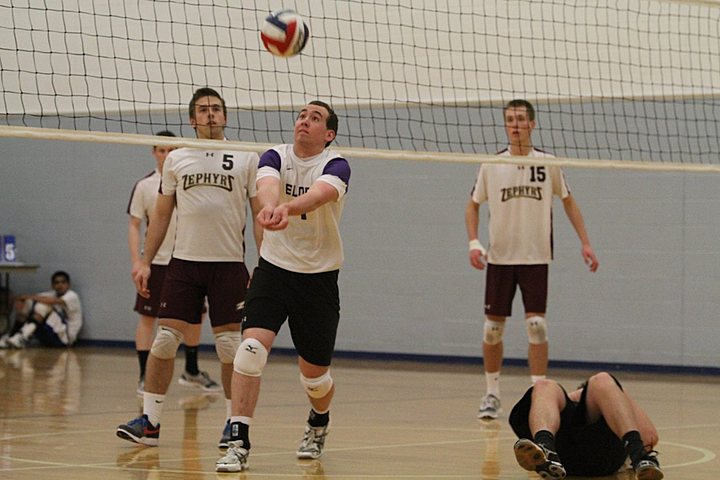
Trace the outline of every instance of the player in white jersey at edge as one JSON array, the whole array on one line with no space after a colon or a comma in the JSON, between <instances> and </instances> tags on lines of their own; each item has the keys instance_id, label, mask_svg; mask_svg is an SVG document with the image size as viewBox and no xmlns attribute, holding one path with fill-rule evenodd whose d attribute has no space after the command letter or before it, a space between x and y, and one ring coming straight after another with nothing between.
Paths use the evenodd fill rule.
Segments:
<instances>
[{"instance_id":1,"label":"player in white jersey at edge","mask_svg":"<svg viewBox=\"0 0 720 480\"><path fill-rule=\"evenodd\" d=\"M329 105L320 101L312 101L301 109L296 119L294 129L294 144L278 145L261 155L257 179L258 195L262 207L258 219L265 230L259 260L248 293L243 324L243 341L235 356L232 389L231 439L227 453L215 463L217 472L238 472L247 468L250 446L249 429L258 399L263 368L278 331L287 319L297 353L301 383L312 406L296 457L303 459L320 458L328 430L330 406L335 390L329 369L333 355L339 318L338 272L344 259L339 224L350 177L350 168L347 161L328 147L337 135L338 117Z\"/></svg>"},{"instance_id":2,"label":"player in white jersey at edge","mask_svg":"<svg viewBox=\"0 0 720 480\"><path fill-rule=\"evenodd\" d=\"M206 296L217 354L221 363L221 377L226 399L226 421L220 446L229 432L230 389L235 353L241 341L240 327L249 275L244 263L244 235L248 201L254 218L259 211L255 182L259 157L256 153L216 149L179 148L168 154L163 169L161 188L147 233L143 258L133 267L136 287L142 296L158 295L147 288L152 262L165 236L172 217L176 214L176 236L174 249L163 287L157 331L147 365L142 415L117 428L119 438L150 446L158 445L162 409L173 373L173 366L178 347L191 325L200 322ZM227 113L225 102L216 90L205 87L195 91L189 106L190 123L200 139L223 140ZM254 228L255 241L258 246L262 241L262 228Z\"/></svg>"},{"instance_id":3,"label":"player in white jersey at edge","mask_svg":"<svg viewBox=\"0 0 720 480\"><path fill-rule=\"evenodd\" d=\"M128 229L128 242L132 267L140 260L142 239L141 237L142 223L148 224L158 195L163 167L166 157L175 148L167 145L154 145L151 152L155 159L156 167L152 172L136 182L133 188L127 210L129 216ZM137 390L138 395L144 395L144 379L147 361L153 341L160 302L160 294L153 295L147 298L137 293L134 309L140 316L136 329L135 342L140 372ZM204 392L219 392L222 388L205 372L198 369L198 354L201 335L201 323L191 325L185 338L185 370L178 380L181 385L201 387ZM166 235L152 262L149 290L160 293L171 257L175 238L175 221L174 216L170 222ZM166 129L155 134L161 137L175 137L175 134Z\"/></svg>"},{"instance_id":4,"label":"player in white jersey at edge","mask_svg":"<svg viewBox=\"0 0 720 480\"><path fill-rule=\"evenodd\" d=\"M482 399L478 417L488 419L497 418L501 410L499 381L503 357L502 336L506 317L511 315L512 302L518 285L522 293L529 342L528 359L532 382L546 377L548 364L548 341L546 317L548 266L552 259L552 204L554 195L561 198L565 212L580 240L582 247L582 256L590 271L595 272L600 265L591 245L579 207L571 194L562 171L558 166L521 166L509 164L482 164L465 211L466 228L469 241L469 261L472 266L481 270L487 267L485 297L485 311L483 353L487 392ZM509 147L497 154L512 156L553 157L547 153L533 147L531 136L536 125L535 111L531 103L525 100L517 99L509 102L503 110L505 128L509 143ZM487 252L478 239L479 207L484 202L488 202L489 222L489 247Z\"/></svg>"}]
</instances>

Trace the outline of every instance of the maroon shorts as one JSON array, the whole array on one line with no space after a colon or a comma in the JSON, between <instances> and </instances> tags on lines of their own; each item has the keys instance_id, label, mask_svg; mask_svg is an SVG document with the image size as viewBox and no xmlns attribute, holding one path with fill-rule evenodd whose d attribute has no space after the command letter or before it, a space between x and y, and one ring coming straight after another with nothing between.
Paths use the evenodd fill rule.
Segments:
<instances>
[{"instance_id":1,"label":"maroon shorts","mask_svg":"<svg viewBox=\"0 0 720 480\"><path fill-rule=\"evenodd\" d=\"M249 276L246 266L241 262L201 262L182 260L173 258L168 266L159 312L159 318L179 319L192 324L199 324L206 296L211 326L219 326L234 323L241 323L244 312L244 303Z\"/></svg>"},{"instance_id":2,"label":"maroon shorts","mask_svg":"<svg viewBox=\"0 0 720 480\"><path fill-rule=\"evenodd\" d=\"M150 292L150 298L146 298L138 294L136 296L134 311L142 315L158 318L159 307L162 294L162 290L167 270L167 265L152 265L151 267L151 274L148 283L148 288Z\"/></svg>"},{"instance_id":3,"label":"maroon shorts","mask_svg":"<svg viewBox=\"0 0 720 480\"><path fill-rule=\"evenodd\" d=\"M485 314L506 317L512 315L512 305L517 287L521 290L525 312L545 313L547 305L548 279L548 264L530 265L504 265L488 264L486 278L485 301Z\"/></svg>"}]
</instances>

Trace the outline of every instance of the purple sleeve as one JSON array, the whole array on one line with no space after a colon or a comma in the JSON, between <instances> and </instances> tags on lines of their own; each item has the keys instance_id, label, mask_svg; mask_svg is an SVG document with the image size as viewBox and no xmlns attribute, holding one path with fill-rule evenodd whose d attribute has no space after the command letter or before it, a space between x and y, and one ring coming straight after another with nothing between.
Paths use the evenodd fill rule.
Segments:
<instances>
[{"instance_id":1,"label":"purple sleeve","mask_svg":"<svg viewBox=\"0 0 720 480\"><path fill-rule=\"evenodd\" d=\"M331 160L326 164L323 170L323 175L330 175L340 178L348 187L351 173L350 166L346 159L339 157Z\"/></svg>"},{"instance_id":2,"label":"purple sleeve","mask_svg":"<svg viewBox=\"0 0 720 480\"><path fill-rule=\"evenodd\" d=\"M281 162L279 153L275 149L270 149L263 153L260 159L259 163L258 168L267 167L271 167L280 172Z\"/></svg>"}]
</instances>

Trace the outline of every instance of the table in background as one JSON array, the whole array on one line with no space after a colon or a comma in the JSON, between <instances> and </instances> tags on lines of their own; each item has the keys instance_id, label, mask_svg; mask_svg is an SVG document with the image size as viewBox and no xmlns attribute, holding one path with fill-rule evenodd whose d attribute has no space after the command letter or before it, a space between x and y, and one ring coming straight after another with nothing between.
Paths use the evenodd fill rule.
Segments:
<instances>
[{"instance_id":1,"label":"table in background","mask_svg":"<svg viewBox=\"0 0 720 480\"><path fill-rule=\"evenodd\" d=\"M35 272L40 266L36 264L28 264L21 262L0 262L0 294L3 295L2 302L0 304L0 315L3 319L3 331L7 330L10 325L8 325L10 313L12 309L11 301L10 278L10 273L19 272Z\"/></svg>"}]
</instances>

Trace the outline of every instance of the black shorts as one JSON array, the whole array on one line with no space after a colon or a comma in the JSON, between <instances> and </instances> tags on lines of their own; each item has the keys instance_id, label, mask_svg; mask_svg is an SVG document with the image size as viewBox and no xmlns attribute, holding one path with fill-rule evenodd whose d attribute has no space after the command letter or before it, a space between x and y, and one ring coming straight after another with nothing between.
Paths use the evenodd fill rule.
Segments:
<instances>
[{"instance_id":1,"label":"black shorts","mask_svg":"<svg viewBox=\"0 0 720 480\"><path fill-rule=\"evenodd\" d=\"M519 285L522 294L523 304L526 312L545 313L547 305L548 279L548 264L528 265L505 265L487 264L485 296L485 314L506 317L512 315L512 305L516 290Z\"/></svg>"},{"instance_id":2,"label":"black shorts","mask_svg":"<svg viewBox=\"0 0 720 480\"><path fill-rule=\"evenodd\" d=\"M33 335L44 347L67 347L68 345L64 343L53 329L52 327L43 322L38 325Z\"/></svg>"},{"instance_id":3,"label":"black shorts","mask_svg":"<svg viewBox=\"0 0 720 480\"><path fill-rule=\"evenodd\" d=\"M172 258L167 270L158 317L183 320L191 324L199 324L202 320L202 314L206 298L212 327L242 322L244 304L249 276L246 266L241 262L197 262Z\"/></svg>"},{"instance_id":4,"label":"black shorts","mask_svg":"<svg viewBox=\"0 0 720 480\"><path fill-rule=\"evenodd\" d=\"M299 356L311 364L322 366L330 366L333 355L339 319L339 292L337 283L339 270L317 273L298 273L279 268L260 257L258 265L253 274L252 281L248 292L242 329L253 328L261 328L273 331L277 334L283 324L287 319L295 348Z\"/></svg>"},{"instance_id":5,"label":"black shorts","mask_svg":"<svg viewBox=\"0 0 720 480\"><path fill-rule=\"evenodd\" d=\"M565 392L566 405L561 414L561 423L559 431L555 434L557 452L568 475L589 476L609 476L617 472L624 464L627 456L622 441L609 427L602 416L597 422L588 425L586 411L586 396L588 388L586 383L579 402L572 402ZM516 435L520 438L533 439L529 426L529 414L532 401L532 386L513 408L509 418L509 423Z\"/></svg>"},{"instance_id":6,"label":"black shorts","mask_svg":"<svg viewBox=\"0 0 720 480\"><path fill-rule=\"evenodd\" d=\"M157 318L162 294L162 290L167 270L167 265L159 265L151 264L151 274L148 283L148 288L150 292L150 298L146 298L137 293L134 310L141 315Z\"/></svg>"}]
</instances>

